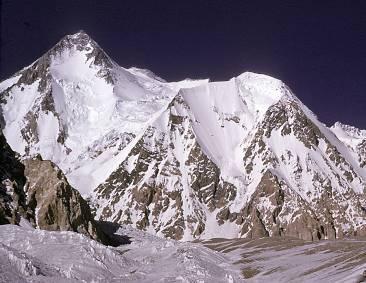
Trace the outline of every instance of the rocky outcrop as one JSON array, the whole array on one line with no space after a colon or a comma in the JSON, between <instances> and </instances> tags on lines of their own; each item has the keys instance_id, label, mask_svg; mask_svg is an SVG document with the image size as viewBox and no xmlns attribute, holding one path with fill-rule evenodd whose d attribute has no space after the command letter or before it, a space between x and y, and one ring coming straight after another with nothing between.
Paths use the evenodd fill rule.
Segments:
<instances>
[{"instance_id":1,"label":"rocky outcrop","mask_svg":"<svg viewBox=\"0 0 366 283\"><path fill-rule=\"evenodd\" d=\"M22 217L34 223L34 218L30 209L28 209L26 198L23 188L26 181L24 173L24 166L18 159L15 153L10 148L1 132L0 133L0 224L19 224Z\"/></svg>"},{"instance_id":2,"label":"rocky outcrop","mask_svg":"<svg viewBox=\"0 0 366 283\"><path fill-rule=\"evenodd\" d=\"M38 158L28 159L24 161L25 168L24 172L27 177L27 184L26 188L28 197L28 205L34 212L37 227L41 229L54 231L58 230L65 231L75 231L89 236L94 239L104 242L106 242L106 237L99 228L94 220L88 203L81 197L80 193L70 186L66 178L60 169L50 161L45 161Z\"/></svg>"},{"instance_id":3,"label":"rocky outcrop","mask_svg":"<svg viewBox=\"0 0 366 283\"><path fill-rule=\"evenodd\" d=\"M8 144L4 136L0 132L0 224L21 224L21 217L35 227L46 230L75 231L86 235L94 239L108 244L108 239L95 222L91 213L89 205L81 196L78 192L69 185L66 178L59 168L50 161L44 161L40 159L27 159L22 163Z\"/></svg>"},{"instance_id":4,"label":"rocky outcrop","mask_svg":"<svg viewBox=\"0 0 366 283\"><path fill-rule=\"evenodd\" d=\"M330 217L322 219L320 214L314 209L299 195L294 192L282 181L275 175L271 171L267 171L263 176L259 184L248 205L242 211L240 217L244 218L244 223L241 233L243 237L250 238L257 238L269 236L283 236L299 238L305 240L311 241L323 239L336 239L336 231L334 225L334 220ZM322 201L321 205L327 207L328 203Z\"/></svg>"}]
</instances>

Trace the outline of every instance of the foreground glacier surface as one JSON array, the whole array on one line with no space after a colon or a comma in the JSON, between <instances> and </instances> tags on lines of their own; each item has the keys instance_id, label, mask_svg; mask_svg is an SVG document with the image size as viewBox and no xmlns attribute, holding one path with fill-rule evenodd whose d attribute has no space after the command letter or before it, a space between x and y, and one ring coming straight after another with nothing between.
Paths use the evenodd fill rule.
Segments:
<instances>
[{"instance_id":1,"label":"foreground glacier surface","mask_svg":"<svg viewBox=\"0 0 366 283\"><path fill-rule=\"evenodd\" d=\"M12 225L3 225L0 229L0 282L241 282L238 268L233 266L227 258L220 253L211 250L199 244L182 243L172 240L166 240L129 228L118 229L117 234L128 234L131 239L131 244L115 247L107 247L80 234L72 232L53 232Z\"/></svg>"},{"instance_id":2,"label":"foreground glacier surface","mask_svg":"<svg viewBox=\"0 0 366 283\"><path fill-rule=\"evenodd\" d=\"M270 281L277 282L362 282L366 268L366 240L345 240L308 242L296 239L270 238L253 240L243 239L217 239L207 240L202 243L185 243L162 239L129 227L120 227L115 234L130 236L131 243L115 247L106 247L82 235L71 232L53 232L12 225L3 225L0 230L0 282L168 282L266 282Z\"/></svg>"},{"instance_id":3,"label":"foreground glacier surface","mask_svg":"<svg viewBox=\"0 0 366 283\"><path fill-rule=\"evenodd\" d=\"M204 241L204 245L222 253L229 257L233 263L241 269L245 282L365 282L366 278L366 251L365 240L342 240L311 242L292 238L263 238L254 240L242 239L215 239Z\"/></svg>"}]
</instances>

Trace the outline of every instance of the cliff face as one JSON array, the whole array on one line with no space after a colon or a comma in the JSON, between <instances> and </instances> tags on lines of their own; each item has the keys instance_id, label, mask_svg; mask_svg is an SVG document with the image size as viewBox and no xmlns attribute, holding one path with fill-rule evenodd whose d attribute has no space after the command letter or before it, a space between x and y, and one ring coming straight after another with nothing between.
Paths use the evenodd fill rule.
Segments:
<instances>
[{"instance_id":1,"label":"cliff face","mask_svg":"<svg viewBox=\"0 0 366 283\"><path fill-rule=\"evenodd\" d=\"M23 217L34 223L34 218L32 212L27 205L26 196L24 192L24 187L26 180L24 173L24 166L18 159L15 153L11 149L2 133L0 131L0 224L19 224L21 217Z\"/></svg>"},{"instance_id":2,"label":"cliff face","mask_svg":"<svg viewBox=\"0 0 366 283\"><path fill-rule=\"evenodd\" d=\"M28 180L26 189L28 197L28 206L34 213L35 223L38 228L45 230L75 231L89 236L94 239L98 240L105 241L105 236L99 228L94 220L88 204L81 196L79 192L70 186L66 178L60 169L50 161L45 161L38 159L28 159L24 161L25 168L24 172Z\"/></svg>"},{"instance_id":3,"label":"cliff face","mask_svg":"<svg viewBox=\"0 0 366 283\"><path fill-rule=\"evenodd\" d=\"M22 164L8 145L4 136L0 133L0 224L20 224L22 218L28 221L35 227L45 230L73 231L81 233L101 242L107 243L107 239L94 220L87 202L81 197L80 193L70 186L66 178L60 169L50 161L44 161L40 159L25 159Z\"/></svg>"}]
</instances>

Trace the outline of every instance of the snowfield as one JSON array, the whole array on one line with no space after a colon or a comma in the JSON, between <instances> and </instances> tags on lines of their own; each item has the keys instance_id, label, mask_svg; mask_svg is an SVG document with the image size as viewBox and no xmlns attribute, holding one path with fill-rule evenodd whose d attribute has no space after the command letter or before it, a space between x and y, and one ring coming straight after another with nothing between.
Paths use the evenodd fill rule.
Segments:
<instances>
[{"instance_id":1,"label":"snowfield","mask_svg":"<svg viewBox=\"0 0 366 283\"><path fill-rule=\"evenodd\" d=\"M132 243L114 247L106 247L77 233L69 232L52 232L11 225L2 225L0 229L0 282L195 282L285 282L364 282L366 278L366 240L345 240L310 242L294 239L267 238L254 240L240 239L217 239L207 240L200 243L180 242L159 238L130 227L121 227L115 233L119 235L128 235Z\"/></svg>"},{"instance_id":2,"label":"snowfield","mask_svg":"<svg viewBox=\"0 0 366 283\"><path fill-rule=\"evenodd\" d=\"M273 238L267 238L265 239L250 240L240 239L214 239L203 242L205 246L221 252L230 257L233 263L241 268L243 276L245 277L245 282L350 282L366 282L366 240L340 240L330 241L308 242L289 238L285 239Z\"/></svg>"},{"instance_id":3,"label":"snowfield","mask_svg":"<svg viewBox=\"0 0 366 283\"><path fill-rule=\"evenodd\" d=\"M128 227L119 229L116 233L129 236L132 243L116 247L107 247L80 234L69 232L50 232L12 225L1 225L0 230L0 282L225 282L232 283L241 281L238 268L234 267L225 256L218 252L213 251L199 244L181 243L171 240L165 240Z\"/></svg>"}]
</instances>

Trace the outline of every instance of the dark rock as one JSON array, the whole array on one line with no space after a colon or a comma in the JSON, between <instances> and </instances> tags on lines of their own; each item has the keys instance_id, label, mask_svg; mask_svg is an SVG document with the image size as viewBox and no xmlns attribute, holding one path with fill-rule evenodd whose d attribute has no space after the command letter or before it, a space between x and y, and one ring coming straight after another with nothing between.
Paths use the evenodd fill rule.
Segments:
<instances>
[{"instance_id":1,"label":"dark rock","mask_svg":"<svg viewBox=\"0 0 366 283\"><path fill-rule=\"evenodd\" d=\"M106 237L97 225L92 216L88 203L81 197L80 193L70 186L66 178L60 169L50 161L45 161L38 158L24 160L25 170L24 172L27 177L27 190L29 207L34 211L37 226L41 229L55 231L75 231L87 235L96 240L106 243L107 241Z\"/></svg>"}]
</instances>

